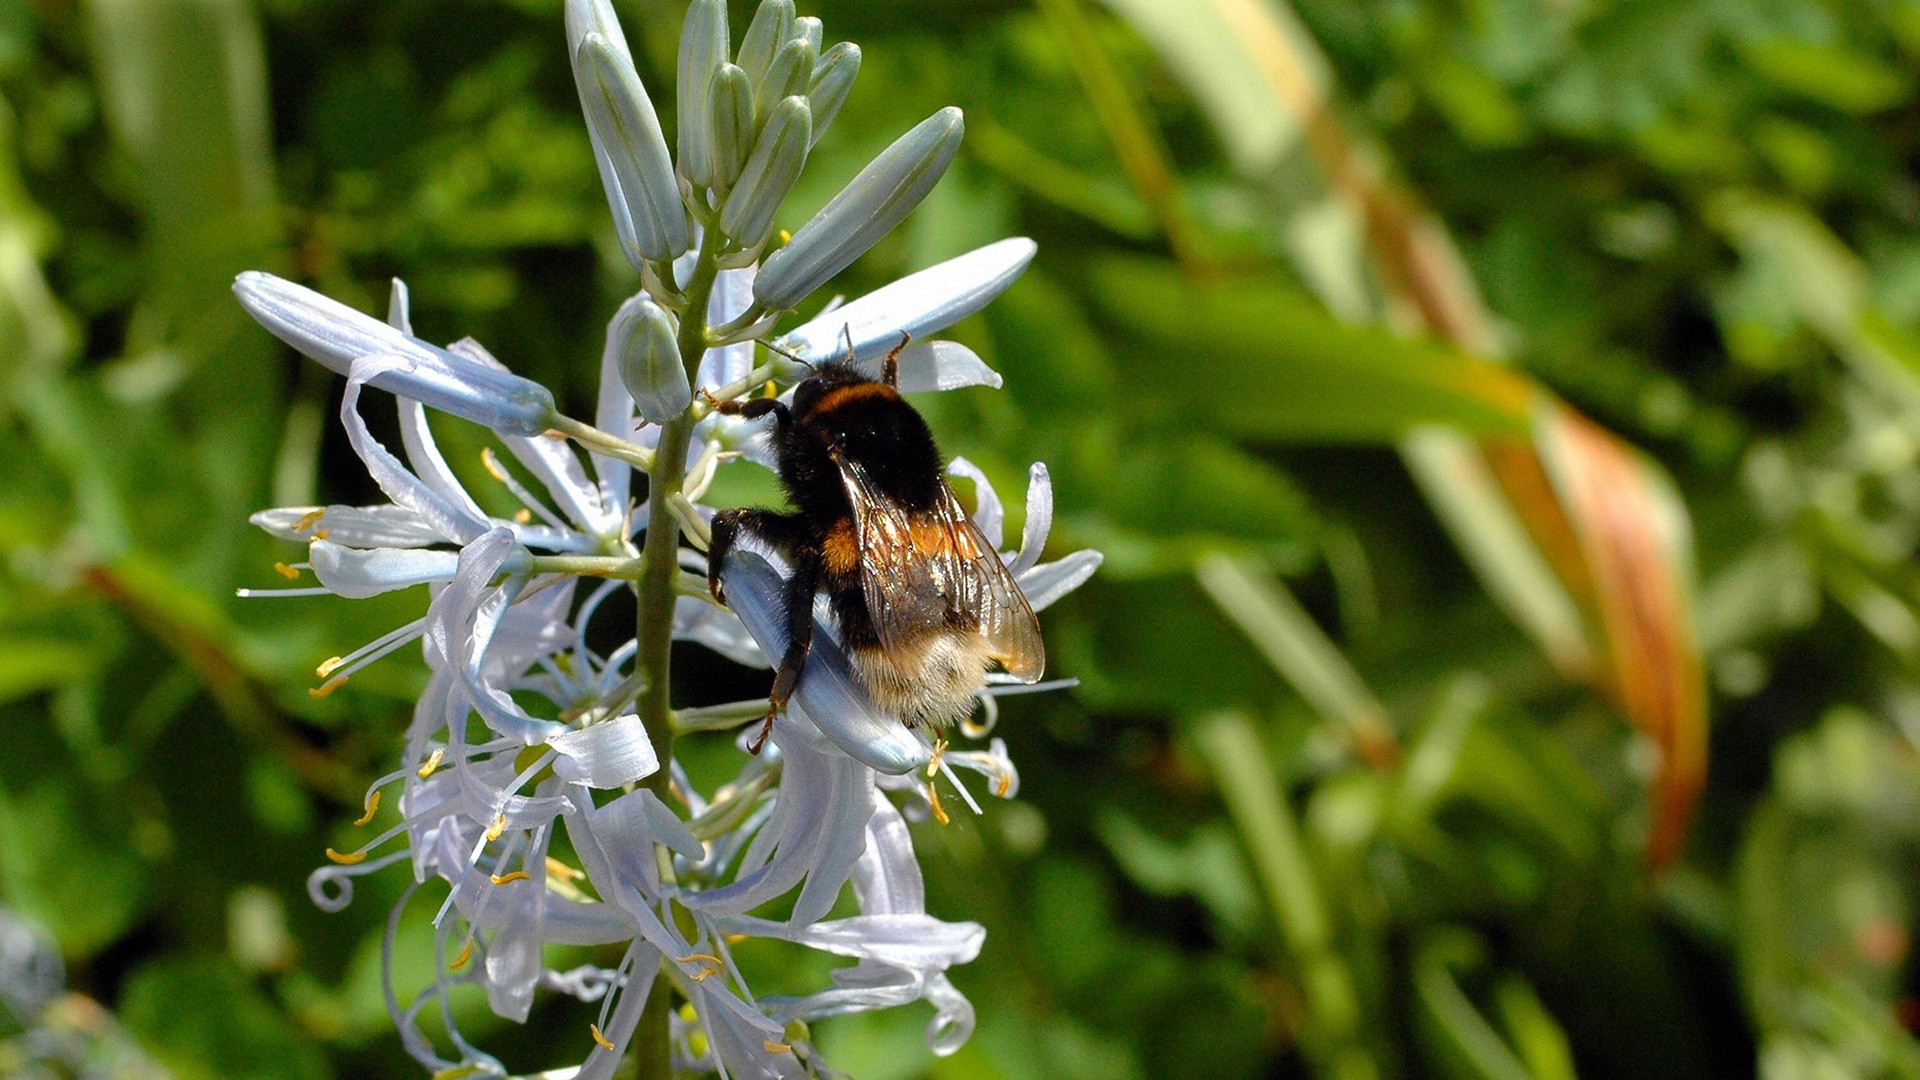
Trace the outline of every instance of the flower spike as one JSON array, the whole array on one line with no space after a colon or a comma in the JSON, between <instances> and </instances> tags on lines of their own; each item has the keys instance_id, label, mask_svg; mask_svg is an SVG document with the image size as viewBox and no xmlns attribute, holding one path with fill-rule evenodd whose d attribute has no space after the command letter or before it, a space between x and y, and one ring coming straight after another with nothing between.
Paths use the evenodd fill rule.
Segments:
<instances>
[{"instance_id":1,"label":"flower spike","mask_svg":"<svg viewBox=\"0 0 1920 1080\"><path fill-rule=\"evenodd\" d=\"M957 107L947 107L916 126L879 155L794 236L790 243L766 258L755 284L755 299L767 310L791 310L904 220L938 181L956 153L964 128L962 113Z\"/></svg>"}]
</instances>

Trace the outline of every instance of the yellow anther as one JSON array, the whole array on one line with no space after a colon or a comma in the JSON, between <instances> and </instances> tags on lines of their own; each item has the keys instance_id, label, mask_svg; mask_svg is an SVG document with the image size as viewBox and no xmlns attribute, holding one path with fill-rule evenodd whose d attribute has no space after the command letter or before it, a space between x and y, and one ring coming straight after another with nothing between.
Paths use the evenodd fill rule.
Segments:
<instances>
[{"instance_id":1,"label":"yellow anther","mask_svg":"<svg viewBox=\"0 0 1920 1080\"><path fill-rule=\"evenodd\" d=\"M469 936L459 953L449 965L449 970L457 971L463 968L470 960L474 949L475 939Z\"/></svg>"},{"instance_id":2,"label":"yellow anther","mask_svg":"<svg viewBox=\"0 0 1920 1080\"><path fill-rule=\"evenodd\" d=\"M519 870L503 875L490 875L490 881L496 886L504 885L515 881L530 880L531 876L526 870Z\"/></svg>"},{"instance_id":3,"label":"yellow anther","mask_svg":"<svg viewBox=\"0 0 1920 1080\"><path fill-rule=\"evenodd\" d=\"M344 658L340 656L332 656L316 667L315 672L316 676L323 679L328 677L344 662Z\"/></svg>"},{"instance_id":4,"label":"yellow anther","mask_svg":"<svg viewBox=\"0 0 1920 1080\"><path fill-rule=\"evenodd\" d=\"M708 954L695 953L675 959L677 963L686 963L699 962L719 966L724 963L719 957Z\"/></svg>"},{"instance_id":5,"label":"yellow anther","mask_svg":"<svg viewBox=\"0 0 1920 1080\"><path fill-rule=\"evenodd\" d=\"M436 747L431 753L426 762L421 765L415 772L419 779L426 779L432 775L440 765L444 757L445 752L444 748Z\"/></svg>"},{"instance_id":6,"label":"yellow anther","mask_svg":"<svg viewBox=\"0 0 1920 1080\"><path fill-rule=\"evenodd\" d=\"M1005 798L1009 796L1013 777L1008 773L1002 773L997 776L995 783L995 793L998 797Z\"/></svg>"},{"instance_id":7,"label":"yellow anther","mask_svg":"<svg viewBox=\"0 0 1920 1080\"><path fill-rule=\"evenodd\" d=\"M329 696L342 685L346 684L349 680L348 676L342 675L329 680L318 687L310 688L308 692L312 698L324 698Z\"/></svg>"},{"instance_id":8,"label":"yellow anther","mask_svg":"<svg viewBox=\"0 0 1920 1080\"><path fill-rule=\"evenodd\" d=\"M597 1024L589 1022L589 1030L594 1042L601 1048L610 1052L617 1049L614 1043L606 1038Z\"/></svg>"},{"instance_id":9,"label":"yellow anther","mask_svg":"<svg viewBox=\"0 0 1920 1080\"><path fill-rule=\"evenodd\" d=\"M513 513L513 520L517 523L524 525L530 523L532 519L532 514L530 510L524 507Z\"/></svg>"},{"instance_id":10,"label":"yellow anther","mask_svg":"<svg viewBox=\"0 0 1920 1080\"><path fill-rule=\"evenodd\" d=\"M326 529L317 529L312 534L311 539L318 540L324 540L329 538L330 534L330 530Z\"/></svg>"},{"instance_id":11,"label":"yellow anther","mask_svg":"<svg viewBox=\"0 0 1920 1080\"><path fill-rule=\"evenodd\" d=\"M549 855L545 860L545 864L548 876L568 880L577 880L585 877L584 872L569 865Z\"/></svg>"},{"instance_id":12,"label":"yellow anther","mask_svg":"<svg viewBox=\"0 0 1920 1080\"><path fill-rule=\"evenodd\" d=\"M326 858L340 865L355 865L364 861L367 857L368 853L364 851L358 851L345 853L339 852L330 847L325 850Z\"/></svg>"},{"instance_id":13,"label":"yellow anther","mask_svg":"<svg viewBox=\"0 0 1920 1080\"><path fill-rule=\"evenodd\" d=\"M299 571L284 562L276 562L273 569L283 577L289 580L297 580L299 577Z\"/></svg>"},{"instance_id":14,"label":"yellow anther","mask_svg":"<svg viewBox=\"0 0 1920 1080\"><path fill-rule=\"evenodd\" d=\"M779 230L779 243L783 246L791 242L792 237L792 232L783 228Z\"/></svg>"},{"instance_id":15,"label":"yellow anther","mask_svg":"<svg viewBox=\"0 0 1920 1080\"><path fill-rule=\"evenodd\" d=\"M765 385L763 391L763 396L770 399L778 397L778 387L774 381L770 380Z\"/></svg>"},{"instance_id":16,"label":"yellow anther","mask_svg":"<svg viewBox=\"0 0 1920 1080\"><path fill-rule=\"evenodd\" d=\"M558 442L563 442L568 440L570 436L563 432L557 429L549 429L541 433L542 436Z\"/></svg>"},{"instance_id":17,"label":"yellow anther","mask_svg":"<svg viewBox=\"0 0 1920 1080\"><path fill-rule=\"evenodd\" d=\"M371 822L380 804L382 793L377 789L368 794L365 804L365 810L362 816L352 823L356 826L364 826Z\"/></svg>"},{"instance_id":18,"label":"yellow anther","mask_svg":"<svg viewBox=\"0 0 1920 1080\"><path fill-rule=\"evenodd\" d=\"M741 933L724 935L724 939L728 945L737 945L749 940L749 935Z\"/></svg>"},{"instance_id":19,"label":"yellow anther","mask_svg":"<svg viewBox=\"0 0 1920 1080\"><path fill-rule=\"evenodd\" d=\"M943 807L936 786L930 782L926 789L932 815L940 825L945 826L951 822L949 816Z\"/></svg>"},{"instance_id":20,"label":"yellow anther","mask_svg":"<svg viewBox=\"0 0 1920 1080\"><path fill-rule=\"evenodd\" d=\"M507 817L502 813L497 815L486 831L486 837L489 842L497 841L504 833L507 827Z\"/></svg>"},{"instance_id":21,"label":"yellow anther","mask_svg":"<svg viewBox=\"0 0 1920 1080\"><path fill-rule=\"evenodd\" d=\"M943 737L935 740L932 756L926 767L926 775L929 781L933 780L937 775L947 748L947 742Z\"/></svg>"},{"instance_id":22,"label":"yellow anther","mask_svg":"<svg viewBox=\"0 0 1920 1080\"><path fill-rule=\"evenodd\" d=\"M763 1048L770 1054L791 1053L792 1049L791 1045L770 1040L763 1040Z\"/></svg>"},{"instance_id":23,"label":"yellow anther","mask_svg":"<svg viewBox=\"0 0 1920 1080\"><path fill-rule=\"evenodd\" d=\"M483 466L494 479L503 483L509 481L509 476L490 448L483 448L480 455Z\"/></svg>"},{"instance_id":24,"label":"yellow anther","mask_svg":"<svg viewBox=\"0 0 1920 1080\"><path fill-rule=\"evenodd\" d=\"M312 511L298 519L292 526L292 532L307 532L317 525L325 513L325 508L320 508Z\"/></svg>"},{"instance_id":25,"label":"yellow anther","mask_svg":"<svg viewBox=\"0 0 1920 1080\"><path fill-rule=\"evenodd\" d=\"M703 967L697 972L691 976L693 982L701 983L718 974L718 969L707 967Z\"/></svg>"}]
</instances>

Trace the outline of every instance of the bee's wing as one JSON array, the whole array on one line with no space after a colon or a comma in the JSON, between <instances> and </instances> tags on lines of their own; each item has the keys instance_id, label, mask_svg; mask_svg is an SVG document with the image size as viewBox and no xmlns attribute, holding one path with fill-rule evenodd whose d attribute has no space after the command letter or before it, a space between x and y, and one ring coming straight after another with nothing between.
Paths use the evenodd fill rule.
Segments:
<instances>
[{"instance_id":1,"label":"bee's wing","mask_svg":"<svg viewBox=\"0 0 1920 1080\"><path fill-rule=\"evenodd\" d=\"M990 656L1017 678L1030 683L1039 680L1045 665L1044 647L1037 620L1021 588L943 480L940 500L930 513L913 515L874 488L860 464L840 457L839 463L854 519L864 593L870 617L883 648L890 650L925 633L946 630L975 630L987 639Z\"/></svg>"}]
</instances>

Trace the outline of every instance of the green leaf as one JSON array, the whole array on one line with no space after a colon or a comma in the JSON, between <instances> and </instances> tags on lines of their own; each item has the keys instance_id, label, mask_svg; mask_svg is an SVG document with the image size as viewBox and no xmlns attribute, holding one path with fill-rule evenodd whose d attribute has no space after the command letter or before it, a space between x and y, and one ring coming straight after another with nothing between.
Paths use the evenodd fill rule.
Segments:
<instances>
[{"instance_id":1,"label":"green leaf","mask_svg":"<svg viewBox=\"0 0 1920 1080\"><path fill-rule=\"evenodd\" d=\"M1423 426L1446 425L1478 435L1523 435L1538 390L1521 375L1455 352L1338 321L1315 300L1273 285L1246 282L1204 286L1193 283L1168 263L1110 256L1091 265L1094 298L1107 317L1148 344L1129 371L1131 409L1168 426L1200 424L1218 433L1274 440L1390 443Z\"/></svg>"}]
</instances>

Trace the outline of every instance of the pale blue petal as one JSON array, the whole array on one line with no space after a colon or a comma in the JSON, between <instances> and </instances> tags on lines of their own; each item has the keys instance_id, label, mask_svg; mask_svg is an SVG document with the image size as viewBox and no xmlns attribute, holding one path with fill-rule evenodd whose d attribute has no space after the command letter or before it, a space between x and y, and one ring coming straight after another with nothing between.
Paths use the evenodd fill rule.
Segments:
<instances>
[{"instance_id":1,"label":"pale blue petal","mask_svg":"<svg viewBox=\"0 0 1920 1080\"><path fill-rule=\"evenodd\" d=\"M1021 550L1009 569L1017 575L1035 566L1038 562L1050 531L1053 514L1053 502L1050 476L1044 463L1035 462L1030 468Z\"/></svg>"},{"instance_id":2,"label":"pale blue petal","mask_svg":"<svg viewBox=\"0 0 1920 1080\"><path fill-rule=\"evenodd\" d=\"M1040 611L1080 586L1096 572L1104 559L1101 553L1091 549L1085 549L1070 554L1056 561L1039 565L1020 573L1015 576L1034 611Z\"/></svg>"},{"instance_id":3,"label":"pale blue petal","mask_svg":"<svg viewBox=\"0 0 1920 1080\"><path fill-rule=\"evenodd\" d=\"M568 782L599 789L621 788L659 770L659 761L639 716L631 712L601 723L551 736L545 742L560 754L553 763L555 774Z\"/></svg>"},{"instance_id":4,"label":"pale blue petal","mask_svg":"<svg viewBox=\"0 0 1920 1080\"><path fill-rule=\"evenodd\" d=\"M323 507L285 507L259 511L249 518L249 522L279 539L304 543L325 532L325 538L343 546L362 548L418 548L449 541L454 538L439 534L425 518L404 506L383 504L365 507L334 505Z\"/></svg>"},{"instance_id":5,"label":"pale blue petal","mask_svg":"<svg viewBox=\"0 0 1920 1080\"><path fill-rule=\"evenodd\" d=\"M1020 276L1038 249L1032 240L1022 237L1001 240L902 278L813 319L777 339L776 344L808 361L844 356L846 335L851 335L856 360L875 360L900 343L903 331L917 339L936 333L975 313L1007 289Z\"/></svg>"},{"instance_id":6,"label":"pale blue petal","mask_svg":"<svg viewBox=\"0 0 1920 1080\"><path fill-rule=\"evenodd\" d=\"M722 326L741 316L752 303L752 285L756 267L751 266L719 271L709 300L707 318L709 326ZM698 385L709 390L725 386L745 378L753 369L754 343L750 340L732 345L708 349L702 359L697 376Z\"/></svg>"},{"instance_id":7,"label":"pale blue petal","mask_svg":"<svg viewBox=\"0 0 1920 1080\"><path fill-rule=\"evenodd\" d=\"M501 431L533 436L550 428L556 415L552 395L541 385L503 371L489 369L467 361L316 292L270 274L250 270L239 275L233 289L244 308L270 333L330 369L346 375L357 358L379 354L394 356L399 362L385 365L370 382L374 386Z\"/></svg>"},{"instance_id":8,"label":"pale blue petal","mask_svg":"<svg viewBox=\"0 0 1920 1080\"><path fill-rule=\"evenodd\" d=\"M426 583L451 580L457 568L459 554L453 551L413 549L356 549L327 540L316 540L309 545L309 561L320 583L337 595L358 599Z\"/></svg>"},{"instance_id":9,"label":"pale blue petal","mask_svg":"<svg viewBox=\"0 0 1920 1080\"><path fill-rule=\"evenodd\" d=\"M997 493L984 473L964 457L955 457L946 468L949 475L967 478L973 482L975 495L976 508L971 517L992 550L999 551L1003 543L1004 523L1004 511Z\"/></svg>"},{"instance_id":10,"label":"pale blue petal","mask_svg":"<svg viewBox=\"0 0 1920 1080\"><path fill-rule=\"evenodd\" d=\"M370 433L357 408L362 384L408 361L392 356L370 356L358 359L351 365L340 408L340 416L351 445L368 469L370 475L392 502L418 515L437 535L464 544L485 532L489 524L456 506L410 471Z\"/></svg>"},{"instance_id":11,"label":"pale blue petal","mask_svg":"<svg viewBox=\"0 0 1920 1080\"><path fill-rule=\"evenodd\" d=\"M851 669L850 662L830 629L816 620L812 644L794 699L822 732L853 758L884 773L903 774L931 761L931 748L897 720L875 707ZM781 579L764 559L750 552L737 551L729 561L724 580L732 608L768 657L783 655L786 645Z\"/></svg>"}]
</instances>

